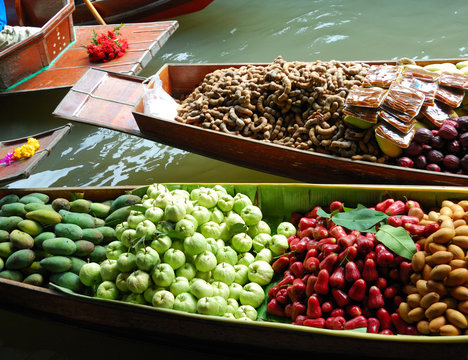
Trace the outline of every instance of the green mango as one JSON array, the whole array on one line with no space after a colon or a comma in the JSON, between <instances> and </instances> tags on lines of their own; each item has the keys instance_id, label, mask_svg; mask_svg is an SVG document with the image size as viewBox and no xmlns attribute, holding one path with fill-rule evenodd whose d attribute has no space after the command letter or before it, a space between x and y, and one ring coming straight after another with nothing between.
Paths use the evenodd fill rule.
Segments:
<instances>
[{"instance_id":1,"label":"green mango","mask_svg":"<svg viewBox=\"0 0 468 360\"><path fill-rule=\"evenodd\" d=\"M0 229L3 230L10 232L17 228L17 224L21 221L23 220L23 218L19 216L3 216L1 217L0 218Z\"/></svg>"},{"instance_id":2,"label":"green mango","mask_svg":"<svg viewBox=\"0 0 468 360\"><path fill-rule=\"evenodd\" d=\"M70 203L70 210L68 211L79 213L89 213L91 209L91 201L84 199L78 199L71 202Z\"/></svg>"},{"instance_id":3,"label":"green mango","mask_svg":"<svg viewBox=\"0 0 468 360\"><path fill-rule=\"evenodd\" d=\"M16 270L4 270L0 272L0 278L16 281L20 281L19 282L23 280L23 275L20 271Z\"/></svg>"},{"instance_id":4,"label":"green mango","mask_svg":"<svg viewBox=\"0 0 468 360\"><path fill-rule=\"evenodd\" d=\"M61 222L63 220L62 219L61 215L54 210L50 209L39 209L27 213L25 218L37 221L42 224L49 225L54 225Z\"/></svg>"},{"instance_id":5,"label":"green mango","mask_svg":"<svg viewBox=\"0 0 468 360\"><path fill-rule=\"evenodd\" d=\"M44 283L44 278L42 274L38 273L33 273L24 278L23 283L30 285L37 286L42 286Z\"/></svg>"},{"instance_id":6,"label":"green mango","mask_svg":"<svg viewBox=\"0 0 468 360\"><path fill-rule=\"evenodd\" d=\"M106 254L106 248L103 246L99 245L95 245L93 252L89 255L89 261L99 263L107 259Z\"/></svg>"},{"instance_id":7,"label":"green mango","mask_svg":"<svg viewBox=\"0 0 468 360\"><path fill-rule=\"evenodd\" d=\"M95 228L101 226L102 220L94 217L92 215L85 213L76 213L64 210L60 210L59 213L62 217L62 223L75 224L79 226L83 229L88 228Z\"/></svg>"},{"instance_id":8,"label":"green mango","mask_svg":"<svg viewBox=\"0 0 468 360\"><path fill-rule=\"evenodd\" d=\"M48 202L50 198L49 195L43 193L35 192L27 195L25 196L30 196L38 198L40 200L44 203L44 204Z\"/></svg>"},{"instance_id":9,"label":"green mango","mask_svg":"<svg viewBox=\"0 0 468 360\"><path fill-rule=\"evenodd\" d=\"M25 204L20 202L15 202L17 203L11 203L3 205L1 208L3 216L18 216L23 217L26 215Z\"/></svg>"},{"instance_id":10,"label":"green mango","mask_svg":"<svg viewBox=\"0 0 468 360\"><path fill-rule=\"evenodd\" d=\"M131 212L130 207L132 206L128 205L130 206L126 206L119 208L111 213L110 215L105 218L105 225L108 226L115 227L116 225L126 221L129 216Z\"/></svg>"},{"instance_id":11,"label":"green mango","mask_svg":"<svg viewBox=\"0 0 468 360\"><path fill-rule=\"evenodd\" d=\"M41 225L37 222L33 220L27 219L25 219L18 223L18 226L17 224L18 229L32 236L36 236L43 232L43 229Z\"/></svg>"},{"instance_id":12,"label":"green mango","mask_svg":"<svg viewBox=\"0 0 468 360\"><path fill-rule=\"evenodd\" d=\"M74 256L70 257L70 258L72 262L72 265L69 271L74 273L78 275L81 268L86 263L84 260Z\"/></svg>"},{"instance_id":13,"label":"green mango","mask_svg":"<svg viewBox=\"0 0 468 360\"><path fill-rule=\"evenodd\" d=\"M91 205L90 214L91 214L96 217L100 218L104 218L107 217L110 213L110 207L109 205L97 202L93 202Z\"/></svg>"},{"instance_id":14,"label":"green mango","mask_svg":"<svg viewBox=\"0 0 468 360\"><path fill-rule=\"evenodd\" d=\"M83 231L80 226L79 226L75 224L59 223L55 225L54 231L57 237L65 237L75 241L83 238Z\"/></svg>"},{"instance_id":15,"label":"green mango","mask_svg":"<svg viewBox=\"0 0 468 360\"><path fill-rule=\"evenodd\" d=\"M49 281L57 285L71 290L77 292L81 290L83 286L80 279L78 275L72 272L68 271L67 272L57 273L55 273L51 275Z\"/></svg>"},{"instance_id":16,"label":"green mango","mask_svg":"<svg viewBox=\"0 0 468 360\"><path fill-rule=\"evenodd\" d=\"M93 251L94 249L94 245L92 242L85 240L79 240L75 242L76 248L76 250L74 254L76 256L82 257L86 257L90 255Z\"/></svg>"},{"instance_id":17,"label":"green mango","mask_svg":"<svg viewBox=\"0 0 468 360\"><path fill-rule=\"evenodd\" d=\"M72 255L76 252L77 247L74 241L70 239L63 237L55 237L57 238L46 239L42 244L43 249L49 253L53 255L58 255L67 256Z\"/></svg>"},{"instance_id":18,"label":"green mango","mask_svg":"<svg viewBox=\"0 0 468 360\"><path fill-rule=\"evenodd\" d=\"M5 204L19 202L19 196L15 194L10 194L3 196L0 200L0 208Z\"/></svg>"},{"instance_id":19,"label":"green mango","mask_svg":"<svg viewBox=\"0 0 468 360\"><path fill-rule=\"evenodd\" d=\"M16 249L29 249L33 248L34 244L34 239L32 236L25 232L15 229L10 234L10 241Z\"/></svg>"},{"instance_id":20,"label":"green mango","mask_svg":"<svg viewBox=\"0 0 468 360\"><path fill-rule=\"evenodd\" d=\"M116 232L114 228L109 226L105 226L96 228L103 236L102 243L107 244L113 241L117 240Z\"/></svg>"},{"instance_id":21,"label":"green mango","mask_svg":"<svg viewBox=\"0 0 468 360\"><path fill-rule=\"evenodd\" d=\"M45 240L49 239L54 238L56 237L55 233L51 232L42 232L41 234L37 235L34 239L34 247L37 249L42 249L42 244Z\"/></svg>"},{"instance_id":22,"label":"green mango","mask_svg":"<svg viewBox=\"0 0 468 360\"><path fill-rule=\"evenodd\" d=\"M8 258L15 250L15 249L12 243L10 242L3 242L1 243L0 244L0 257L4 259Z\"/></svg>"},{"instance_id":23,"label":"green mango","mask_svg":"<svg viewBox=\"0 0 468 360\"><path fill-rule=\"evenodd\" d=\"M112 203L110 207L110 214L121 208L135 204L140 203L141 201L141 197L136 195L128 194L123 194L125 195L121 195L115 199Z\"/></svg>"},{"instance_id":24,"label":"green mango","mask_svg":"<svg viewBox=\"0 0 468 360\"><path fill-rule=\"evenodd\" d=\"M85 240L90 242L94 244L99 244L103 242L103 237L104 239L102 232L96 228L90 228L88 229L83 229L83 233L82 240Z\"/></svg>"},{"instance_id":25,"label":"green mango","mask_svg":"<svg viewBox=\"0 0 468 360\"><path fill-rule=\"evenodd\" d=\"M29 195L24 195L26 196L21 197L19 201L19 202L24 204L33 203L40 203L44 204L44 202L40 199L38 197Z\"/></svg>"},{"instance_id":26,"label":"green mango","mask_svg":"<svg viewBox=\"0 0 468 360\"><path fill-rule=\"evenodd\" d=\"M5 242L9 241L9 232L5 230L0 230L0 242Z\"/></svg>"},{"instance_id":27,"label":"green mango","mask_svg":"<svg viewBox=\"0 0 468 360\"><path fill-rule=\"evenodd\" d=\"M56 211L65 210L69 211L70 209L70 203L67 199L63 198L57 198L52 201L52 208Z\"/></svg>"},{"instance_id":28,"label":"green mango","mask_svg":"<svg viewBox=\"0 0 468 360\"><path fill-rule=\"evenodd\" d=\"M25 204L24 209L28 212L41 209L52 209L52 208L50 204L38 203L30 202L32 203Z\"/></svg>"},{"instance_id":29,"label":"green mango","mask_svg":"<svg viewBox=\"0 0 468 360\"><path fill-rule=\"evenodd\" d=\"M44 258L40 261L40 265L44 268L51 272L55 273L59 273L69 271L72 266L72 261L69 257L61 256L52 256Z\"/></svg>"},{"instance_id":30,"label":"green mango","mask_svg":"<svg viewBox=\"0 0 468 360\"><path fill-rule=\"evenodd\" d=\"M9 256L5 264L6 268L10 270L19 270L30 266L33 262L35 258L35 254L33 250L29 249L22 249L15 252Z\"/></svg>"}]
</instances>

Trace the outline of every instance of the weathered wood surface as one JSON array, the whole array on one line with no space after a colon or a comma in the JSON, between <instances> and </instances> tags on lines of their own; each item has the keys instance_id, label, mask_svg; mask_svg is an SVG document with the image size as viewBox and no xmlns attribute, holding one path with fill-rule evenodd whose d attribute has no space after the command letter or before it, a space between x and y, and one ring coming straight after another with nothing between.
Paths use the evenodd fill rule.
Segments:
<instances>
[{"instance_id":1,"label":"weathered wood surface","mask_svg":"<svg viewBox=\"0 0 468 360\"><path fill-rule=\"evenodd\" d=\"M63 87L71 87L84 75L89 68L94 67L136 76L147 65L178 27L177 21L130 24L125 25L120 31L122 37L127 39L129 43L129 48L125 55L120 58L104 63L90 63L85 46L90 43L93 30L99 33L112 29L115 25L99 26L78 26L73 29L77 40L70 44L65 51L51 64L33 77L9 89L6 93L15 93Z\"/></svg>"}]
</instances>

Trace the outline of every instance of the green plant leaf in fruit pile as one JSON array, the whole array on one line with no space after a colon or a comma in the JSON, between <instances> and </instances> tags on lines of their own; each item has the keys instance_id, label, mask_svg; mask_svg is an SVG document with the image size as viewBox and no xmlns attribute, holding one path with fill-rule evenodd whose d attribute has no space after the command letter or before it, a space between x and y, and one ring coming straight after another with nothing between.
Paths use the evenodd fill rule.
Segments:
<instances>
[{"instance_id":1,"label":"green plant leaf in fruit pile","mask_svg":"<svg viewBox=\"0 0 468 360\"><path fill-rule=\"evenodd\" d=\"M388 225L382 225L379 229L376 234L376 238L389 249L398 255L410 260L414 254L417 250L413 240L406 230L402 227L395 227Z\"/></svg>"},{"instance_id":2,"label":"green plant leaf in fruit pile","mask_svg":"<svg viewBox=\"0 0 468 360\"><path fill-rule=\"evenodd\" d=\"M375 225L388 218L388 215L378 211L367 208L360 204L356 207L358 208L344 212L332 213L331 215L327 213L321 209L316 213L319 215L328 218L332 217L333 222L337 225L342 226L350 230L357 230L362 232L366 232L375 231Z\"/></svg>"},{"instance_id":3,"label":"green plant leaf in fruit pile","mask_svg":"<svg viewBox=\"0 0 468 360\"><path fill-rule=\"evenodd\" d=\"M257 321L264 321L280 323L290 323L291 319L288 317L282 317L270 314L267 310L267 305L270 300L268 297L268 292L270 288L277 285L282 280L282 276L275 274L271 282L266 286L265 291L265 299L263 303L257 310Z\"/></svg>"},{"instance_id":4,"label":"green plant leaf in fruit pile","mask_svg":"<svg viewBox=\"0 0 468 360\"><path fill-rule=\"evenodd\" d=\"M138 211L136 212L146 213L144 212L148 209L147 208L141 205L133 205L129 207L129 210Z\"/></svg>"}]
</instances>

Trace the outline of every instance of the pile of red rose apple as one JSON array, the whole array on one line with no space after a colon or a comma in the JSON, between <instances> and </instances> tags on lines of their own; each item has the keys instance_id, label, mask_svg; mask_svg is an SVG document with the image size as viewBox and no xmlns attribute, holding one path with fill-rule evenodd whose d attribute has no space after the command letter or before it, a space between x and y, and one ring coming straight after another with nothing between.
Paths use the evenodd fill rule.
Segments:
<instances>
[{"instance_id":1,"label":"pile of red rose apple","mask_svg":"<svg viewBox=\"0 0 468 360\"><path fill-rule=\"evenodd\" d=\"M290 318L293 324L334 330L361 329L369 333L419 335L468 335L468 269L467 262L468 236L468 201L453 202L444 200L440 209L425 214L417 202L387 199L370 208L359 205L357 209L348 209L339 201L331 203L329 209L315 208L305 214L293 214L291 222L297 225L297 234L288 238L291 250L275 260L272 266L276 273L282 275L282 280L268 291L269 300L267 310L270 315Z\"/></svg>"}]
</instances>

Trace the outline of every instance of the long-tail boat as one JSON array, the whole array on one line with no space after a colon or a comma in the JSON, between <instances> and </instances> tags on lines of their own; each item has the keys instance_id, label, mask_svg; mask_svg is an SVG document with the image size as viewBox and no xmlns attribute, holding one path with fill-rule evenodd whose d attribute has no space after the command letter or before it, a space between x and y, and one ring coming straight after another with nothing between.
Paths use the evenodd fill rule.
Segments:
<instances>
[{"instance_id":1,"label":"long-tail boat","mask_svg":"<svg viewBox=\"0 0 468 360\"><path fill-rule=\"evenodd\" d=\"M188 123L164 119L144 112L143 92L146 87L141 78L123 76L92 68L69 92L55 110L54 115L70 121L79 122L112 129L131 134L215 159L289 178L306 182L323 183L416 184L439 185L468 185L468 176L464 174L431 171L382 163L352 159L324 153L309 151L243 136L217 131ZM219 69L238 68L247 64L165 64L155 75L161 79L163 89L175 99L183 99L199 85L207 74ZM436 59L416 61L418 65L424 66L437 63L457 63L465 59ZM368 61L369 65L392 64L396 61Z\"/></svg>"}]
</instances>

